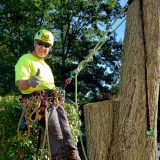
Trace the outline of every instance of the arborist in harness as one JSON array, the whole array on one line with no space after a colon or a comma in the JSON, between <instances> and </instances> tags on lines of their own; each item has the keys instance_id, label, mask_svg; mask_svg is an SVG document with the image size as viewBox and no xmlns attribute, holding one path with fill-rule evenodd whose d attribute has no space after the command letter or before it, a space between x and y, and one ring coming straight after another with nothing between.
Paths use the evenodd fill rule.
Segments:
<instances>
[{"instance_id":1,"label":"arborist in harness","mask_svg":"<svg viewBox=\"0 0 160 160\"><path fill-rule=\"evenodd\" d=\"M43 132L47 126L49 137L49 145L51 153L52 160L80 160L80 159L76 144L73 137L69 124L66 113L63 107L64 102L57 102L56 96L57 90L54 83L54 77L50 68L48 64L44 60L48 55L52 47L54 42L54 38L53 34L49 31L45 29L40 29L36 34L34 38L34 50L30 53L25 54L20 58L15 66L15 78L16 84L22 94L21 101L22 104L26 104L27 100L31 102L31 98L40 103L36 111L38 111L38 117L38 121L42 127ZM48 123L45 122L45 115L44 111L48 113L48 120L47 118ZM37 116L33 114L33 116L29 115L32 120ZM24 113L26 120L27 118L27 113ZM27 112L27 106L24 111ZM62 99L65 97L61 97ZM34 111L34 105L33 108ZM45 125L48 124L48 126Z\"/></svg>"}]
</instances>

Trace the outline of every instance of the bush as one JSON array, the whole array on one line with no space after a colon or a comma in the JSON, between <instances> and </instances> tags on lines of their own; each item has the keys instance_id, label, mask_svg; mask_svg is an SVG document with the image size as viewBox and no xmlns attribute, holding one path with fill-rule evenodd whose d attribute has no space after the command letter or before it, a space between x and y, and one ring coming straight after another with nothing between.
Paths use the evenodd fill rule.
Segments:
<instances>
[{"instance_id":1,"label":"bush","mask_svg":"<svg viewBox=\"0 0 160 160\"><path fill-rule=\"evenodd\" d=\"M18 124L21 114L21 110L22 106L19 102L19 97L9 96L5 96L7 97L0 97L0 140L1 138L0 145L0 159L3 160L31 160L35 159L37 152L37 147L38 133L39 129L36 124L37 123L33 123L31 127L31 135L28 140L19 139L18 141L17 136L17 130ZM67 112L72 132L76 140L78 142L79 128L80 123L79 118L75 106L73 106L73 103L65 103L65 108Z\"/></svg>"}]
</instances>

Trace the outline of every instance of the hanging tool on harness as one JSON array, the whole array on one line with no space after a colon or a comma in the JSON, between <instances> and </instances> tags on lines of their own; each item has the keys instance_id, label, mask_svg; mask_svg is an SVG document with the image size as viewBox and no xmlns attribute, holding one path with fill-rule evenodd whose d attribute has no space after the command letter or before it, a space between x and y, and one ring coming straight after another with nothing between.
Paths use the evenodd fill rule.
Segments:
<instances>
[{"instance_id":1,"label":"hanging tool on harness","mask_svg":"<svg viewBox=\"0 0 160 160\"><path fill-rule=\"evenodd\" d=\"M32 112L34 109L37 110L38 110L38 109L40 105L40 99L34 99L33 97L25 98L23 95L20 99L20 101L22 104L24 108L23 110L18 124L17 135L18 138L27 139L28 139L28 138L30 135L30 126L31 128L30 122L32 122L32 116L31 118Z\"/></svg>"}]
</instances>

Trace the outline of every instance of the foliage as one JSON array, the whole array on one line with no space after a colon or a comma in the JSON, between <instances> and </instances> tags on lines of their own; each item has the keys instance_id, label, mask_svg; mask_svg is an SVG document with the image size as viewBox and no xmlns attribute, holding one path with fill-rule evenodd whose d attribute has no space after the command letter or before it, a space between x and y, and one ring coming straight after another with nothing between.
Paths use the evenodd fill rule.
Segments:
<instances>
[{"instance_id":1,"label":"foliage","mask_svg":"<svg viewBox=\"0 0 160 160\"><path fill-rule=\"evenodd\" d=\"M103 1L81 1L77 0L73 2L71 1L64 1L63 3L55 4L55 12L50 13L52 18L55 26L54 31L56 34L57 40L55 46L53 50L54 54L50 56L49 62L53 68L54 72L56 76L56 83L59 85L61 81L70 76L71 71L73 71L77 66L87 55L92 48L96 45L110 25L110 23L115 14L119 12L119 6L118 2L113 0L106 3ZM115 94L112 90L112 85L117 85L119 77L119 70L121 54L122 44L116 42L115 35L97 52L93 62L86 65L85 70L83 70L78 78L79 82L78 85L80 103L82 100L80 97L85 97L85 102L90 101L96 101L96 97L98 93L102 93ZM71 96L74 91L74 83L65 89L69 94ZM86 95L90 94L90 96Z\"/></svg>"},{"instance_id":2,"label":"foliage","mask_svg":"<svg viewBox=\"0 0 160 160\"><path fill-rule=\"evenodd\" d=\"M67 113L68 118L72 133L74 137L76 142L78 142L78 137L80 133L81 119L80 121L79 114L80 114L76 107L74 103L70 103L66 102L64 107Z\"/></svg>"},{"instance_id":3,"label":"foliage","mask_svg":"<svg viewBox=\"0 0 160 160\"><path fill-rule=\"evenodd\" d=\"M0 129L1 127L0 134L0 139L1 137L0 146L0 159L3 160L15 160L20 159L29 160L34 159L37 155L36 156L37 151L37 147L38 133L39 129L36 124L33 123L31 129L31 138L30 136L28 140L23 141L22 139L17 139L17 134L16 132L21 113L21 105L19 102L19 97L9 96L5 96L7 97L0 97ZM80 123L75 106L73 106L73 104L66 103L65 108L67 112L69 118L69 122L71 127L71 129L76 141L78 141L78 136L80 131L79 128Z\"/></svg>"},{"instance_id":4,"label":"foliage","mask_svg":"<svg viewBox=\"0 0 160 160\"><path fill-rule=\"evenodd\" d=\"M19 116L20 116L19 106L20 106L18 102L17 98L13 97L0 97L0 129L1 127L0 134L1 139L0 144L0 159L5 160L5 159L9 159L15 153L12 151L16 150L15 146L16 140L16 129L18 125Z\"/></svg>"}]
</instances>

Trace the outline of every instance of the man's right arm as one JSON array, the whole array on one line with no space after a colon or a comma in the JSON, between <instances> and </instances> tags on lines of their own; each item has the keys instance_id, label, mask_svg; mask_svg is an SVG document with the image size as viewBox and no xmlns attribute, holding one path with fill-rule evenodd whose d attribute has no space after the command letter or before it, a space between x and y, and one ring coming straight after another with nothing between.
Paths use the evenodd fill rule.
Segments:
<instances>
[{"instance_id":1,"label":"man's right arm","mask_svg":"<svg viewBox=\"0 0 160 160\"><path fill-rule=\"evenodd\" d=\"M18 80L16 83L20 91L21 90L26 90L30 88L31 87L36 88L39 84L39 80L38 76L40 72L39 68L37 72L37 73L29 79L27 80Z\"/></svg>"},{"instance_id":2,"label":"man's right arm","mask_svg":"<svg viewBox=\"0 0 160 160\"><path fill-rule=\"evenodd\" d=\"M17 87L18 85L19 90L26 90L30 88L29 80L20 80L16 81L16 83Z\"/></svg>"}]
</instances>

